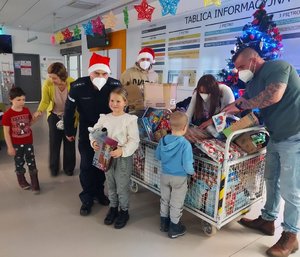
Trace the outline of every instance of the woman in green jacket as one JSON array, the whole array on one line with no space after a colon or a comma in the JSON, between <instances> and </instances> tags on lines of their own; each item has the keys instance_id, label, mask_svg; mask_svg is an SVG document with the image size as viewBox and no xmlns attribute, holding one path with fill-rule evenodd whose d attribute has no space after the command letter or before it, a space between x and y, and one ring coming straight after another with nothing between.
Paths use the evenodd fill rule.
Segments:
<instances>
[{"instance_id":1,"label":"woman in green jacket","mask_svg":"<svg viewBox=\"0 0 300 257\"><path fill-rule=\"evenodd\" d=\"M65 104L70 88L70 84L75 80L68 76L65 66L62 63L56 62L50 65L47 70L49 78L44 81L42 92L42 98L37 110L33 115L33 119L38 119L42 114L43 112L47 111L47 119L49 127L49 154L50 152L49 161L49 166L52 176L57 176L60 169L60 152L61 144L63 141L63 169L66 175L72 176L75 167L76 161L75 141L71 142L66 139L63 127L63 122L62 118L64 113ZM76 117L74 117L74 131L76 128Z\"/></svg>"}]
</instances>

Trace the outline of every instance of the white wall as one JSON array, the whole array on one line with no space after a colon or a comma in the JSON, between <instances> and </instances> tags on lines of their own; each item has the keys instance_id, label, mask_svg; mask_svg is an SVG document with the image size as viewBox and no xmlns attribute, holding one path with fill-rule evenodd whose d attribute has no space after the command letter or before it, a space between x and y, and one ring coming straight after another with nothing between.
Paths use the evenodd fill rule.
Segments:
<instances>
[{"instance_id":1,"label":"white wall","mask_svg":"<svg viewBox=\"0 0 300 257\"><path fill-rule=\"evenodd\" d=\"M20 53L37 54L45 56L61 56L59 52L59 48L60 47L51 45L50 38L51 34L45 33L36 32L20 30L9 29L5 29L5 34L13 35L12 36L12 45L13 53ZM38 39L28 43L26 39L33 37L38 35Z\"/></svg>"},{"instance_id":2,"label":"white wall","mask_svg":"<svg viewBox=\"0 0 300 257\"><path fill-rule=\"evenodd\" d=\"M3 32L5 34L12 35L12 47L13 53L17 53L36 54L40 55L41 77L41 86L43 81L46 77L45 72L46 67L45 66L45 60L51 59L56 60L58 59L63 61L63 58L60 53L60 47L56 45L52 45L50 39L51 34L38 32L10 29L6 28ZM31 42L27 42L27 39L35 36L39 37L37 39Z\"/></svg>"}]
</instances>

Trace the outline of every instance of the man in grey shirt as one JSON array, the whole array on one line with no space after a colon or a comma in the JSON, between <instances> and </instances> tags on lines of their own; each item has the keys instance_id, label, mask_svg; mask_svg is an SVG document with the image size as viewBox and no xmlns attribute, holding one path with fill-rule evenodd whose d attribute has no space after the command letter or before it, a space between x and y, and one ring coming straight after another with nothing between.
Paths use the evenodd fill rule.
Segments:
<instances>
[{"instance_id":1,"label":"man in grey shirt","mask_svg":"<svg viewBox=\"0 0 300 257\"><path fill-rule=\"evenodd\" d=\"M244 218L240 220L241 224L247 227L258 230L268 235L274 235L274 222L279 214L280 195L285 202L284 209L284 220L282 224L283 230L281 237L276 244L267 250L268 255L274 257L285 257L297 251L299 247L298 245L297 234L300 230L300 79L294 67L283 60L265 61L260 57L256 51L249 47L240 50L234 55L232 60L239 73L239 79L247 83L245 95L231 104L225 107L224 111L228 113L235 113L243 110L259 108L263 117L266 127L270 134L270 140L267 147L267 151L265 173L267 199L261 215L256 219L252 220Z\"/></svg>"}]
</instances>

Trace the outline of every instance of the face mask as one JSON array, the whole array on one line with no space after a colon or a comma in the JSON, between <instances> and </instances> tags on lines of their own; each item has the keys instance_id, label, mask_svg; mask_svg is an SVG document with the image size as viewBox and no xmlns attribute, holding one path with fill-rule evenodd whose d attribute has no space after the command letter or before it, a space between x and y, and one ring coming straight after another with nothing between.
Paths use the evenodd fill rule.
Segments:
<instances>
[{"instance_id":1,"label":"face mask","mask_svg":"<svg viewBox=\"0 0 300 257\"><path fill-rule=\"evenodd\" d=\"M239 79L245 83L249 82L253 77L254 75L252 71L248 69L249 70L243 70L238 72L239 78Z\"/></svg>"},{"instance_id":2,"label":"face mask","mask_svg":"<svg viewBox=\"0 0 300 257\"><path fill-rule=\"evenodd\" d=\"M151 65L149 61L144 61L140 62L139 66L140 64L140 66L143 70L147 70L150 66Z\"/></svg>"},{"instance_id":3,"label":"face mask","mask_svg":"<svg viewBox=\"0 0 300 257\"><path fill-rule=\"evenodd\" d=\"M207 102L209 98L209 94L200 93L200 95L204 102Z\"/></svg>"},{"instance_id":4,"label":"face mask","mask_svg":"<svg viewBox=\"0 0 300 257\"><path fill-rule=\"evenodd\" d=\"M239 78L239 79L245 83L249 82L252 78L253 78L254 74L250 69L252 62L250 62L249 69L240 71L238 72ZM255 65L254 68L255 70Z\"/></svg>"},{"instance_id":5,"label":"face mask","mask_svg":"<svg viewBox=\"0 0 300 257\"><path fill-rule=\"evenodd\" d=\"M105 78L101 77L102 78L98 77L96 79L95 77L92 81L92 83L96 86L99 91L101 90L104 85L105 85L107 80Z\"/></svg>"}]
</instances>

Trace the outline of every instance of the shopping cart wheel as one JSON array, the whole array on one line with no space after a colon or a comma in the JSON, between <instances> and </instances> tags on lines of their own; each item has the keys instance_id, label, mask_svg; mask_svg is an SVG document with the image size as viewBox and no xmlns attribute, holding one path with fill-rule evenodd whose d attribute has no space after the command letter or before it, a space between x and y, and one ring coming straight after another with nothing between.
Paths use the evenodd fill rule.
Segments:
<instances>
[{"instance_id":1,"label":"shopping cart wheel","mask_svg":"<svg viewBox=\"0 0 300 257\"><path fill-rule=\"evenodd\" d=\"M137 193L139 188L138 189L138 184L135 182L131 180L130 188L133 193Z\"/></svg>"},{"instance_id":2,"label":"shopping cart wheel","mask_svg":"<svg viewBox=\"0 0 300 257\"><path fill-rule=\"evenodd\" d=\"M202 221L202 229L205 234L205 235L210 236L212 236L216 234L217 230L218 229L207 222L206 221Z\"/></svg>"}]
</instances>

